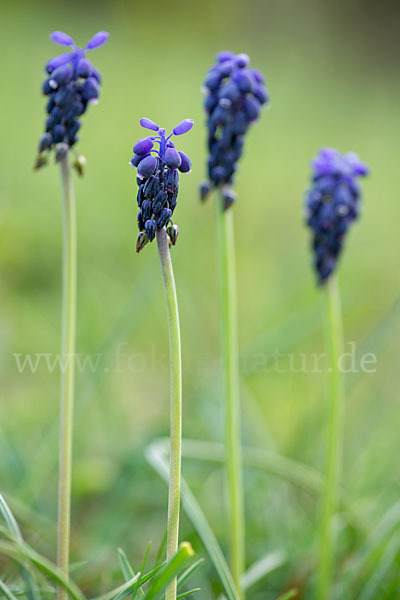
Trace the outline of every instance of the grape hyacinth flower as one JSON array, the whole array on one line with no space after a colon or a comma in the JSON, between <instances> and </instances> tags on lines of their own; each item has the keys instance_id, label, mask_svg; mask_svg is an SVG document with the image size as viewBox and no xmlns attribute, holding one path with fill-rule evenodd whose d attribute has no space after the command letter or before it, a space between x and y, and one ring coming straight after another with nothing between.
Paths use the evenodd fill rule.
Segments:
<instances>
[{"instance_id":1,"label":"grape hyacinth flower","mask_svg":"<svg viewBox=\"0 0 400 600\"><path fill-rule=\"evenodd\" d=\"M262 107L268 103L269 98L263 75L257 70L249 67L249 57L245 54L236 55L231 52L223 51L217 55L216 62L209 70L204 83L206 94L204 105L207 113L208 143L209 156L208 163L208 180L202 184L200 189L201 199L205 199L212 188L221 188L225 209L229 208L235 200L235 194L231 188L239 159L242 154L245 135L251 123L255 122L259 117Z\"/></svg>"},{"instance_id":2,"label":"grape hyacinth flower","mask_svg":"<svg viewBox=\"0 0 400 600\"><path fill-rule=\"evenodd\" d=\"M49 153L54 148L57 163L79 139L78 133L81 125L80 117L86 112L89 104L97 103L100 94L101 76L99 72L86 57L86 52L102 46L107 40L110 35L106 32L98 32L86 45L83 49L77 47L73 39L68 35L59 31L51 33L50 38L57 44L68 47L72 50L59 55L48 61L45 67L46 77L42 87L43 94L48 97L46 109L48 115L45 125L45 132L40 139L35 168L39 168L47 163ZM85 164L83 157L78 157L73 165L81 175Z\"/></svg>"},{"instance_id":3,"label":"grape hyacinth flower","mask_svg":"<svg viewBox=\"0 0 400 600\"><path fill-rule=\"evenodd\" d=\"M78 48L71 37L62 32L58 31L51 34L51 39L56 43L70 48L70 51L51 59L46 66L47 77L43 85L43 93L48 96L46 130L39 143L39 153L35 165L36 169L46 164L50 153L54 148L56 161L60 166L62 198L62 263L61 364L66 366L61 371L59 446L58 500L57 565L67 581L69 574L72 462L73 421L75 381L75 367L74 363L76 331L77 277L77 235L76 208L71 169L69 150L74 147L78 139L77 133L80 127L79 117L87 110L88 105L98 99L101 79L99 72L94 68L86 57L86 51L94 49L104 44L110 35L105 32L99 32L90 40L84 49ZM77 155L74 165L79 175L83 174L84 158ZM58 600L68 600L68 593L65 587L59 585L57 594Z\"/></svg>"},{"instance_id":4,"label":"grape hyacinth flower","mask_svg":"<svg viewBox=\"0 0 400 600\"><path fill-rule=\"evenodd\" d=\"M147 118L142 118L139 125L153 133L138 140L133 148L133 156L129 164L136 169L138 186L137 201L139 207L138 218L139 234L136 245L136 251L140 252L145 245L156 237L165 292L168 319L170 350L170 459L167 528L167 560L171 559L178 550L179 530L181 462L182 428L182 360L179 316L176 289L170 250L170 245L175 245L178 234L178 227L172 222L172 216L176 207L179 185L179 172L184 173L191 172L191 159L184 153L177 150L171 138L184 134L193 128L193 120L185 119L174 128L171 134L167 135L166 130ZM165 600L177 600L177 581L175 577L167 587Z\"/></svg>"},{"instance_id":5,"label":"grape hyacinth flower","mask_svg":"<svg viewBox=\"0 0 400 600\"><path fill-rule=\"evenodd\" d=\"M360 161L356 153L342 154L333 148L322 148L312 162L312 184L305 197L307 224L312 231L313 241L314 265L320 284L324 284L323 288L326 304L326 314L329 367L328 372L329 386L326 432L326 450L324 486L321 498L321 507L319 553L316 587L316 599L325 600L331 597L335 568L335 514L338 503L338 492L340 485L340 478L342 447L342 418L345 399L345 389L343 372L340 366L344 347L343 324L339 286L336 269L347 231L359 215L361 193L357 179L370 173L368 166Z\"/></svg>"},{"instance_id":6,"label":"grape hyacinth flower","mask_svg":"<svg viewBox=\"0 0 400 600\"><path fill-rule=\"evenodd\" d=\"M345 236L350 226L358 218L361 194L357 179L368 174L369 170L368 166L361 162L356 154L352 152L343 155L335 149L327 148L322 148L311 163L312 169L312 185L305 197L307 224L312 231L313 237L312 245L314 256L314 264L320 284L324 283L335 269L342 249Z\"/></svg>"},{"instance_id":7,"label":"grape hyacinth flower","mask_svg":"<svg viewBox=\"0 0 400 600\"><path fill-rule=\"evenodd\" d=\"M158 230L166 227L169 243L175 245L179 231L178 227L172 222L172 216L176 207L179 187L179 172L188 173L191 169L191 160L184 152L176 150L172 137L181 135L189 131L193 125L193 120L185 119L174 128L168 137L165 129L160 127L149 119L143 118L139 122L143 128L153 131L154 135L147 136L138 140L133 148L133 156L129 164L137 170L137 181L139 188L137 195L137 202L139 209L137 220L140 233L137 238L136 251L140 252L147 243L153 241Z\"/></svg>"}]
</instances>

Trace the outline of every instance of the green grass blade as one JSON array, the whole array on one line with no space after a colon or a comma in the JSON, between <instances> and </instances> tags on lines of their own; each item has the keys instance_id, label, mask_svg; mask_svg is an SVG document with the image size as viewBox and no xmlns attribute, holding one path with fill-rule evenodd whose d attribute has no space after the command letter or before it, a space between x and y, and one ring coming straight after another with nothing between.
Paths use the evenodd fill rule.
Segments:
<instances>
[{"instance_id":1,"label":"green grass blade","mask_svg":"<svg viewBox=\"0 0 400 600\"><path fill-rule=\"evenodd\" d=\"M145 600L153 600L159 597L164 591L170 582L182 572L194 555L193 549L189 543L185 542L180 544L177 552L165 565L153 579L151 586L145 595Z\"/></svg>"},{"instance_id":2,"label":"green grass blade","mask_svg":"<svg viewBox=\"0 0 400 600\"><path fill-rule=\"evenodd\" d=\"M22 542L23 540L22 535L16 520L11 510L5 500L2 494L0 492L0 513L14 539L18 542Z\"/></svg>"},{"instance_id":3,"label":"green grass blade","mask_svg":"<svg viewBox=\"0 0 400 600\"><path fill-rule=\"evenodd\" d=\"M12 593L8 586L0 579L0 592L1 590L3 596L8 600L17 600L16 596Z\"/></svg>"},{"instance_id":4,"label":"green grass blade","mask_svg":"<svg viewBox=\"0 0 400 600\"><path fill-rule=\"evenodd\" d=\"M125 579L125 581L128 581L134 577L135 577L135 574L133 569L128 560L125 552L120 548L119 547L117 551L118 553L118 557L121 569L123 576Z\"/></svg>"},{"instance_id":5,"label":"green grass blade","mask_svg":"<svg viewBox=\"0 0 400 600\"><path fill-rule=\"evenodd\" d=\"M140 575L140 572L132 578L125 582L125 583L110 591L91 600L120 600L130 594Z\"/></svg>"},{"instance_id":6,"label":"green grass blade","mask_svg":"<svg viewBox=\"0 0 400 600\"><path fill-rule=\"evenodd\" d=\"M23 543L23 538L18 524L14 516L3 495L0 492L0 513L4 521L12 539L14 539L18 544ZM27 595L29 600L40 600L41 597L34 577L31 571L25 563L21 563L21 567L22 575L27 587Z\"/></svg>"},{"instance_id":7,"label":"green grass blade","mask_svg":"<svg viewBox=\"0 0 400 600\"><path fill-rule=\"evenodd\" d=\"M353 587L367 580L369 572L374 571L376 563L379 561L392 535L398 531L400 527L400 500L393 505L389 509L379 521L368 536L361 548L355 554L351 560L347 563L346 568L342 574L337 588L336 595L343 598L346 595L353 595Z\"/></svg>"},{"instance_id":8,"label":"green grass blade","mask_svg":"<svg viewBox=\"0 0 400 600\"><path fill-rule=\"evenodd\" d=\"M177 583L178 587L187 581L187 580L198 567L205 561L202 557L195 562L178 578L178 582Z\"/></svg>"},{"instance_id":9,"label":"green grass blade","mask_svg":"<svg viewBox=\"0 0 400 600\"><path fill-rule=\"evenodd\" d=\"M141 577L139 577L135 587L134 588L133 593L132 600L134 600L137 594L139 594L143 599L144 595L143 589L140 587L141 581ZM151 545L150 541L147 547L141 567L140 572L143 573L145 568L150 550Z\"/></svg>"},{"instance_id":10,"label":"green grass blade","mask_svg":"<svg viewBox=\"0 0 400 600\"><path fill-rule=\"evenodd\" d=\"M242 581L243 587L247 590L263 579L263 578L274 570L282 566L286 561L286 554L282 551L277 551L269 553L251 565L251 566L244 575Z\"/></svg>"},{"instance_id":11,"label":"green grass blade","mask_svg":"<svg viewBox=\"0 0 400 600\"><path fill-rule=\"evenodd\" d=\"M25 568L27 561L63 587L70 595L75 600L85 600L85 597L71 579L67 580L61 570L57 568L54 564L31 548L24 542L20 544L12 544L4 542L0 544L0 550L5 554Z\"/></svg>"},{"instance_id":12,"label":"green grass blade","mask_svg":"<svg viewBox=\"0 0 400 600\"><path fill-rule=\"evenodd\" d=\"M297 595L297 590L293 589L292 589L280 596L277 600L289 600Z\"/></svg>"},{"instance_id":13,"label":"green grass blade","mask_svg":"<svg viewBox=\"0 0 400 600\"><path fill-rule=\"evenodd\" d=\"M240 600L236 589L227 563L220 547L211 528L198 503L184 479L182 477L181 488L183 509L192 523L201 539L213 563L221 581L228 600ZM146 458L163 480L168 484L169 474L169 464L166 457L165 446L165 440L158 440L149 446L146 450Z\"/></svg>"},{"instance_id":14,"label":"green grass blade","mask_svg":"<svg viewBox=\"0 0 400 600\"><path fill-rule=\"evenodd\" d=\"M399 552L399 539L393 538L388 545L381 558L366 582L361 592L358 596L359 600L373 600L380 597L388 598L382 588L382 584L386 575L395 562ZM398 566L396 566L396 572L398 576Z\"/></svg>"},{"instance_id":15,"label":"green grass blade","mask_svg":"<svg viewBox=\"0 0 400 600\"><path fill-rule=\"evenodd\" d=\"M201 589L199 588L195 588L193 589L188 591L177 595L177 600L182 600L192 595L197 592L201 591Z\"/></svg>"}]
</instances>

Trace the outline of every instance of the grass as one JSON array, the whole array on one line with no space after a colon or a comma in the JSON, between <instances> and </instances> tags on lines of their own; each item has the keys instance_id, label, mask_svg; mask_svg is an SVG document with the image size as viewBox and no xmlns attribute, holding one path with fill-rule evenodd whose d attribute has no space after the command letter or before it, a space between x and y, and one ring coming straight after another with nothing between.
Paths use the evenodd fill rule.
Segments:
<instances>
[{"instance_id":1,"label":"grass","mask_svg":"<svg viewBox=\"0 0 400 600\"><path fill-rule=\"evenodd\" d=\"M290 354L322 352L321 294L315 289L301 207L310 158L321 144L356 150L372 167L372 175L364 185L363 217L350 233L340 272L346 340L355 341L357 359L367 351L378 354L377 373L350 373L347 380L342 483L353 510L368 529L361 532L339 512L337 559L350 598L372 593L367 586L377 573L379 589L390 589L396 577L395 519L384 529L381 520L398 499L399 483L396 471L399 326L397 245L400 208L397 195L398 77L389 40L379 36L383 16L347 14L348 37L332 5L255 3L245 14L240 4L229 5L230 25L220 29L227 9L223 3L206 2L191 12L154 5L159 17L152 24L140 4L100 4L94 15L88 8L73 9L35 3L5 4L2 41L3 56L1 105L3 142L0 148L0 376L0 481L28 543L47 558L54 558L56 513L57 407L59 375L40 367L36 374L18 373L13 353L58 352L59 339L61 239L58 169L51 166L37 174L31 170L44 116L44 100L39 93L42 66L55 49L46 37L51 30L62 28L82 40L101 28L111 30L110 44L95 56L105 79L100 104L85 115L79 148L89 162L84 180L76 180L79 249L77 349L83 354L103 354L98 372L77 374L74 460L71 556L74 580L88 597L108 592L122 582L116 548L122 547L138 571L150 538L152 542L151 562L164 536L167 489L146 461L142 451L154 438L168 434L168 355L167 332L155 247L135 256L135 183L128 165L132 143L139 135L138 118L147 115L170 126L184 117L194 117L195 127L182 148L193 160L193 172L182 184L176 218L182 232L173 255L182 327L184 398L184 437L215 443L224 439L220 389L215 384L219 371L213 204L198 205L197 187L204 174L205 142L200 92L201 80L215 53L223 47L250 53L254 65L265 72L273 104L250 134L237 182L238 200L235 211L244 444L323 471L323 373L277 372L271 354L280 349L282 368L290 368ZM246 493L247 569L267 553L284 550L288 561L251 589L251 600L273 600L295 588L309 599L317 551L316 518L318 503L316 495L270 472L246 466L244 476ZM227 549L222 501L223 466L186 458L182 474L205 513L224 553ZM223 587L209 560L194 575L190 586L201 587L204 600L217 598ZM203 544L184 515L180 539L189 539L197 554L205 555ZM0 577L8 586L16 571L1 552ZM122 373L114 372L119 344L124 357ZM146 47L146 62L139 56Z\"/></svg>"}]
</instances>

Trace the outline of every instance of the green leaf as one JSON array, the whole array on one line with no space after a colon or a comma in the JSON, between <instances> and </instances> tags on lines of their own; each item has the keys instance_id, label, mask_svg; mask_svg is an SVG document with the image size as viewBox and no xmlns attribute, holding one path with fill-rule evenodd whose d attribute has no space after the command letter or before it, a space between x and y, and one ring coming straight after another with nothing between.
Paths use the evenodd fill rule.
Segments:
<instances>
[{"instance_id":1,"label":"green leaf","mask_svg":"<svg viewBox=\"0 0 400 600\"><path fill-rule=\"evenodd\" d=\"M228 600L240 600L236 589L228 566L222 551L212 530L196 499L183 478L182 477L181 483L182 505L188 517L192 523L201 539L214 565L219 576ZM168 484L169 478L169 463L165 455L166 451L165 439L161 439L151 444L146 450L146 458L163 480Z\"/></svg>"},{"instance_id":2,"label":"green leaf","mask_svg":"<svg viewBox=\"0 0 400 600\"><path fill-rule=\"evenodd\" d=\"M154 578L148 591L145 596L145 600L153 600L159 597L164 591L170 582L183 570L194 555L193 549L188 542L181 543L177 552L164 566Z\"/></svg>"}]
</instances>

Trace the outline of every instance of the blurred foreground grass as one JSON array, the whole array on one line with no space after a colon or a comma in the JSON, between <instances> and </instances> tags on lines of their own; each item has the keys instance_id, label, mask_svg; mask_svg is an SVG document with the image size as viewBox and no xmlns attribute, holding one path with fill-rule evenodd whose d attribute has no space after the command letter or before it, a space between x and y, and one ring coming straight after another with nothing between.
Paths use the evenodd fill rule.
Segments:
<instances>
[{"instance_id":1,"label":"blurred foreground grass","mask_svg":"<svg viewBox=\"0 0 400 600\"><path fill-rule=\"evenodd\" d=\"M43 63L58 50L47 38L52 29L66 30L82 43L100 28L111 31L110 43L93 58L105 77L100 104L85 115L79 147L88 160L87 175L76 183L79 235L78 353L102 356L95 374L86 369L77 383L72 560L90 562L76 572L83 589L105 590L118 566L116 548L121 545L135 563L140 562L150 538L156 549L164 534L167 488L144 460L144 446L168 431L168 340L158 259L154 246L135 256L136 216L134 176L128 165L132 143L139 135L138 119L146 115L170 128L184 117L193 117L197 125L181 147L193 158L193 173L183 178L177 220L182 233L173 254L180 305L184 355L184 436L213 442L222 438L222 409L219 388L213 207L199 205L197 187L204 174L205 152L200 86L213 55L223 47L250 53L254 66L265 72L273 103L250 133L237 184L239 200L235 208L239 295L244 437L247 444L271 450L320 469L324 442L324 374L292 372L301 368L301 354L323 353L321 294L314 283L302 213L303 190L307 184L309 160L322 144L357 151L373 170L364 187L364 215L351 232L340 269L347 340L355 343L357 361L367 351L377 354L377 372L349 374L343 478L360 519L372 527L400 496L396 455L400 419L398 408L399 305L398 232L400 209L398 198L399 87L394 49L379 34L379 22L359 14L354 4L344 24L341 13L323 2L251 2L246 9L239 3L176 4L173 9L156 2L153 7L123 3L2 3L2 57L0 177L0 457L1 489L10 499L33 543L52 556L55 534L58 393L59 375L41 366L36 373L19 373L14 354L59 352L60 277L60 194L57 168L50 166L37 173L31 172L37 141L43 126L45 101L40 94ZM248 563L271 550L284 550L289 558L286 567L271 574L267 588L254 591L253 599L275 597L293 581L302 587L315 560L317 504L313 496L294 488L278 477L250 468L246 469ZM220 467L186 459L183 470L224 547L223 474ZM340 522L342 567L360 540ZM204 598L212 598L218 583L208 563L200 577ZM202 550L192 528L184 516L181 535ZM264 366L275 351L294 356L280 358L281 372Z\"/></svg>"}]
</instances>

